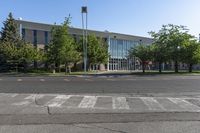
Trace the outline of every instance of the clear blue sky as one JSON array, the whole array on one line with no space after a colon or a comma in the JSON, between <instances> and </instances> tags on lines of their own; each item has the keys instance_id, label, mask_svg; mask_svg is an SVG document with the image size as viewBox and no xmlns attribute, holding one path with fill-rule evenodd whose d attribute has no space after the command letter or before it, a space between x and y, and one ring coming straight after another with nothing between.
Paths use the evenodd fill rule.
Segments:
<instances>
[{"instance_id":1,"label":"clear blue sky","mask_svg":"<svg viewBox=\"0 0 200 133\"><path fill-rule=\"evenodd\" d=\"M59 23L63 22L64 18L70 13L72 17L72 27L81 27L81 21L80 6L87 4L89 12L89 29L99 30L102 31L106 30L116 32L128 34L145 36L149 36L147 32L152 31L158 31L163 24L167 24L169 23L188 26L190 33L196 36L200 33L200 0L0 0L0 27L2 27L2 23L5 19L10 11L13 13L15 18L21 17L25 20L53 24L54 22Z\"/></svg>"}]
</instances>

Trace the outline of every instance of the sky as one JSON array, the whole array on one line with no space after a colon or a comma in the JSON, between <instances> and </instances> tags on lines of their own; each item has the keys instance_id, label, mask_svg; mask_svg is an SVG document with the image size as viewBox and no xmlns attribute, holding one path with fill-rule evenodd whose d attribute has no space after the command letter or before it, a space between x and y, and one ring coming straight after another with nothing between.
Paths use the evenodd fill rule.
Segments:
<instances>
[{"instance_id":1,"label":"sky","mask_svg":"<svg viewBox=\"0 0 200 133\"><path fill-rule=\"evenodd\" d=\"M65 17L66 17L70 14L72 18L72 22L71 26L81 28L81 12L80 14L81 6L88 5L88 28L94 30L114 32L133 35L149 37L151 36L147 32L154 31L158 31L163 24L170 24L183 25L190 29L190 33L198 37L200 30L200 0L0 0L0 27L2 27L2 23L7 17L9 12L12 12L16 19L21 17L24 20L52 24L56 23L59 24L63 22Z\"/></svg>"}]
</instances>

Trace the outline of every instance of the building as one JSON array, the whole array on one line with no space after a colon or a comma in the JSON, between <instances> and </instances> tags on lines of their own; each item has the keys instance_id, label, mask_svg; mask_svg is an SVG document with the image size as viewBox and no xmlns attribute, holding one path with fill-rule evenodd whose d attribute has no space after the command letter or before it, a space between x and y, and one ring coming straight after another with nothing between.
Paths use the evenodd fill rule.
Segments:
<instances>
[{"instance_id":1,"label":"building","mask_svg":"<svg viewBox=\"0 0 200 133\"><path fill-rule=\"evenodd\" d=\"M108 70L113 70L111 71L118 70L135 70L137 66L137 63L135 59L127 57L128 53L128 51L130 48L142 43L145 44L151 44L153 40L150 38L142 37L138 36L128 35L118 33L114 33L106 31L105 32L90 30L88 30L88 34L94 34L98 37L99 37L105 40L108 44L108 50L110 54L110 58L108 63L106 64L108 65L102 65L95 69ZM20 34L24 40L31 43L39 48L42 48L50 42L51 38L50 32L53 25L31 22L20 20L16 20L20 33ZM82 35L82 29L70 27L69 30L69 34L71 34L77 41Z\"/></svg>"}]
</instances>

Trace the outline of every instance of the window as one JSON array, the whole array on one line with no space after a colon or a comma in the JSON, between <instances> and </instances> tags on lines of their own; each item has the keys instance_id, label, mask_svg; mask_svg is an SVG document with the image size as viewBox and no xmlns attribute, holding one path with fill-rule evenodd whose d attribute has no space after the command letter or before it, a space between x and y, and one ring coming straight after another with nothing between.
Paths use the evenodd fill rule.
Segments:
<instances>
[{"instance_id":1,"label":"window","mask_svg":"<svg viewBox=\"0 0 200 133\"><path fill-rule=\"evenodd\" d=\"M33 44L36 45L37 45L37 30L33 30Z\"/></svg>"},{"instance_id":2,"label":"window","mask_svg":"<svg viewBox=\"0 0 200 133\"><path fill-rule=\"evenodd\" d=\"M25 40L25 29L23 27L22 32L22 39Z\"/></svg>"},{"instance_id":3,"label":"window","mask_svg":"<svg viewBox=\"0 0 200 133\"><path fill-rule=\"evenodd\" d=\"M45 36L45 45L49 44L48 43L48 32L46 31L44 32Z\"/></svg>"}]
</instances>

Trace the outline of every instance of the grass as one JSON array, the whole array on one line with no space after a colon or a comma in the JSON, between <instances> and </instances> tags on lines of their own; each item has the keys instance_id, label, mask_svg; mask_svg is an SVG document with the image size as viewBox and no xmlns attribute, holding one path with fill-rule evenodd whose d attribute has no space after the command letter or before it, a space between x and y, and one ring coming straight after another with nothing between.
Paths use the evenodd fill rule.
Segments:
<instances>
[{"instance_id":1,"label":"grass","mask_svg":"<svg viewBox=\"0 0 200 133\"><path fill-rule=\"evenodd\" d=\"M176 73L172 70L166 71L162 71L164 72L160 73L156 70L146 70L145 73L143 73L140 71L135 72L127 71L106 71L108 72L92 71L86 72L86 73L82 71L76 72L72 72L69 74L65 75L65 72L62 72L53 74L52 72L43 70L33 70L29 71L27 73L17 72L2 73L1 75L14 76L65 76L82 75L93 75L97 74L101 75L200 75L200 71L195 70L191 73L190 73L186 70L179 70L179 73Z\"/></svg>"},{"instance_id":2,"label":"grass","mask_svg":"<svg viewBox=\"0 0 200 133\"><path fill-rule=\"evenodd\" d=\"M145 73L139 72L133 72L130 74L135 75L200 75L200 71L199 70L195 70L191 73L190 73L186 70L180 70L178 71L180 72L176 73L172 70L162 71L162 73L158 73L160 72L156 70L146 70Z\"/></svg>"}]
</instances>

